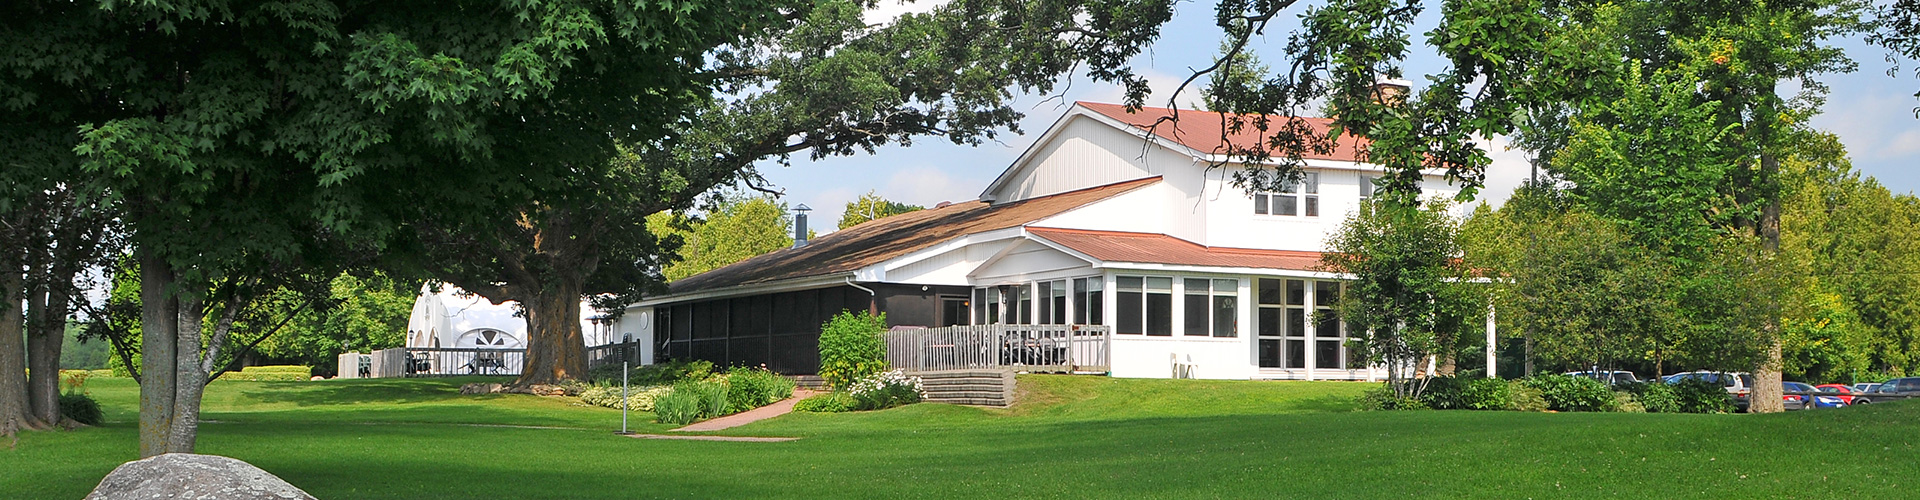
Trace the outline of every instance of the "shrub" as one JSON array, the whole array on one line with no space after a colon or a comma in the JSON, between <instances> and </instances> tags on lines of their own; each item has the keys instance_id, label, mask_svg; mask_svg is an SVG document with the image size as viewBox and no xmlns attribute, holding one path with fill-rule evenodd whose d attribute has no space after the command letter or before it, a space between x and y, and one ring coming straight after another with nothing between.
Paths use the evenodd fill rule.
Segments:
<instances>
[{"instance_id":1,"label":"shrub","mask_svg":"<svg viewBox=\"0 0 1920 500\"><path fill-rule=\"evenodd\" d=\"M860 403L850 395L840 392L832 392L812 396L797 402L794 407L795 411L819 413L833 413L855 411Z\"/></svg>"},{"instance_id":2,"label":"shrub","mask_svg":"<svg viewBox=\"0 0 1920 500\"><path fill-rule=\"evenodd\" d=\"M647 387L630 387L628 395L628 409L634 411L653 411L656 402L659 397L669 392L672 388L665 386L649 386ZM621 398L621 387L596 386L581 392L579 396L583 403L591 405L619 409Z\"/></svg>"},{"instance_id":3,"label":"shrub","mask_svg":"<svg viewBox=\"0 0 1920 500\"><path fill-rule=\"evenodd\" d=\"M654 411L659 422L668 424L683 425L691 423L700 419L703 400L700 395L690 391L682 391L670 389L655 400Z\"/></svg>"},{"instance_id":4,"label":"shrub","mask_svg":"<svg viewBox=\"0 0 1920 500\"><path fill-rule=\"evenodd\" d=\"M1546 411L1549 406L1541 391L1523 380L1508 381L1509 410L1535 412Z\"/></svg>"},{"instance_id":5,"label":"shrub","mask_svg":"<svg viewBox=\"0 0 1920 500\"><path fill-rule=\"evenodd\" d=\"M1467 409L1480 410L1508 410L1512 405L1510 385L1507 381L1496 378L1478 378L1468 382L1459 399L1461 404Z\"/></svg>"},{"instance_id":6,"label":"shrub","mask_svg":"<svg viewBox=\"0 0 1920 500\"><path fill-rule=\"evenodd\" d=\"M818 373L828 384L837 389L847 389L858 381L885 370L883 333L887 330L884 313L876 316L865 312L853 313L842 311L824 324L819 343L821 365Z\"/></svg>"},{"instance_id":7,"label":"shrub","mask_svg":"<svg viewBox=\"0 0 1920 500\"><path fill-rule=\"evenodd\" d=\"M1397 396L1392 389L1383 385L1369 390L1360 397L1358 402L1362 410L1372 411L1417 410L1431 409L1426 402L1417 398L1404 398Z\"/></svg>"},{"instance_id":8,"label":"shrub","mask_svg":"<svg viewBox=\"0 0 1920 500\"><path fill-rule=\"evenodd\" d=\"M700 360L670 360L666 362L636 366L632 366L628 369L627 380L629 384L639 386L653 386L672 385L683 380L703 380L712 375L713 365L710 361ZM619 385L622 381L621 366L616 364L608 364L589 370L589 380L598 385Z\"/></svg>"},{"instance_id":9,"label":"shrub","mask_svg":"<svg viewBox=\"0 0 1920 500\"><path fill-rule=\"evenodd\" d=\"M1639 389L1637 398L1646 411L1660 413L1676 413L1683 412L1674 386L1661 383L1650 383L1635 387Z\"/></svg>"},{"instance_id":10,"label":"shrub","mask_svg":"<svg viewBox=\"0 0 1920 500\"><path fill-rule=\"evenodd\" d=\"M1462 398L1464 392L1469 384L1466 380L1452 376L1429 377L1425 390L1421 393L1420 399L1427 407L1438 410L1466 409L1466 405Z\"/></svg>"},{"instance_id":11,"label":"shrub","mask_svg":"<svg viewBox=\"0 0 1920 500\"><path fill-rule=\"evenodd\" d=\"M852 385L848 394L859 403L860 410L876 410L916 403L924 399L925 394L920 378L907 376L899 370L871 374Z\"/></svg>"},{"instance_id":12,"label":"shrub","mask_svg":"<svg viewBox=\"0 0 1920 500\"><path fill-rule=\"evenodd\" d=\"M1674 394L1678 411L1688 413L1732 413L1736 408L1732 395L1726 392L1725 388L1717 383L1696 379L1687 379L1673 385Z\"/></svg>"},{"instance_id":13,"label":"shrub","mask_svg":"<svg viewBox=\"0 0 1920 500\"><path fill-rule=\"evenodd\" d=\"M1614 403L1608 410L1613 411L1631 413L1645 413L1646 409L1632 393L1624 391L1614 391Z\"/></svg>"},{"instance_id":14,"label":"shrub","mask_svg":"<svg viewBox=\"0 0 1920 500\"><path fill-rule=\"evenodd\" d=\"M103 417L102 411L98 403L88 395L77 392L67 392L58 398L58 407L60 414L64 417L86 425L100 425Z\"/></svg>"},{"instance_id":15,"label":"shrub","mask_svg":"<svg viewBox=\"0 0 1920 500\"><path fill-rule=\"evenodd\" d=\"M255 366L243 367L241 371L235 372L226 372L220 376L218 380L241 381L307 381L311 379L311 368L306 366Z\"/></svg>"},{"instance_id":16,"label":"shrub","mask_svg":"<svg viewBox=\"0 0 1920 500\"><path fill-rule=\"evenodd\" d=\"M729 370L725 377L728 387L728 399L731 406L730 411L736 413L767 405L791 397L795 387L794 381L763 368L740 367Z\"/></svg>"},{"instance_id":17,"label":"shrub","mask_svg":"<svg viewBox=\"0 0 1920 500\"><path fill-rule=\"evenodd\" d=\"M1525 381L1528 385L1539 390L1548 404L1549 409L1560 411L1608 411L1614 402L1613 392L1602 382L1591 378L1554 374L1534 376Z\"/></svg>"}]
</instances>

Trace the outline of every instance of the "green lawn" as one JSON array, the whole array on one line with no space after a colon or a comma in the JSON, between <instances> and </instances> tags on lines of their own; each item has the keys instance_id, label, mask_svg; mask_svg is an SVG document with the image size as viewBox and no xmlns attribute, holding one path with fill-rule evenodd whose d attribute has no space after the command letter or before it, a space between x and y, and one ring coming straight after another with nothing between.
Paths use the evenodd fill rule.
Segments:
<instances>
[{"instance_id":1,"label":"green lawn","mask_svg":"<svg viewBox=\"0 0 1920 500\"><path fill-rule=\"evenodd\" d=\"M1351 397L1366 387L1358 383L1131 380L1092 377L1022 376L1023 404L1006 411L928 404L862 414L795 414L732 430L726 434L804 437L791 443L752 443L642 440L616 436L619 411L570 405L567 399L512 395L460 396L456 388L471 379L292 382L216 382L208 392L199 451L249 461L324 499L395 498L1275 498L1851 497L1914 498L1920 489L1920 406L1911 402L1775 415L1550 414L1498 412L1351 412ZM0 448L0 498L80 498L117 464L135 458L135 386L123 379L94 379L87 384L108 408L109 425L77 431L25 433L12 450ZM647 433L664 429L640 414L635 429Z\"/></svg>"}]
</instances>

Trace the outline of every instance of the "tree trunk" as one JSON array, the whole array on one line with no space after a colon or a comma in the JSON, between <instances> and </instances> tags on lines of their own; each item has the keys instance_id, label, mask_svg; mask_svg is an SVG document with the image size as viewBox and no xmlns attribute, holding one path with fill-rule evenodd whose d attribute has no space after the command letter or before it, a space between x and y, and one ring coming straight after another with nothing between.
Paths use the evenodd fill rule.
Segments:
<instances>
[{"instance_id":1,"label":"tree trunk","mask_svg":"<svg viewBox=\"0 0 1920 500\"><path fill-rule=\"evenodd\" d=\"M174 275L169 263L154 251L144 247L138 250L141 269L142 331L140 426L140 453L142 458L151 457L170 452L172 421L175 415L177 378L176 361L178 308L176 295Z\"/></svg>"},{"instance_id":2,"label":"tree trunk","mask_svg":"<svg viewBox=\"0 0 1920 500\"><path fill-rule=\"evenodd\" d=\"M524 303L529 335L523 372L514 385L522 387L535 384L553 384L568 380L582 379L588 375L584 339L580 326L580 302L582 285L579 279L568 276L555 278L549 287L529 289L542 290Z\"/></svg>"},{"instance_id":3,"label":"tree trunk","mask_svg":"<svg viewBox=\"0 0 1920 500\"><path fill-rule=\"evenodd\" d=\"M175 349L175 369L173 411L166 448L168 453L193 453L197 437L197 425L203 391L207 381L207 373L201 369L201 352L202 302L194 297L178 300L177 321L177 343Z\"/></svg>"},{"instance_id":4,"label":"tree trunk","mask_svg":"<svg viewBox=\"0 0 1920 500\"><path fill-rule=\"evenodd\" d=\"M5 300L0 305L0 436L13 436L18 430L40 428L40 424L30 413L26 383L26 353L24 344L25 314L22 304L25 300L25 279L16 253L0 254L0 299Z\"/></svg>"},{"instance_id":5,"label":"tree trunk","mask_svg":"<svg viewBox=\"0 0 1920 500\"><path fill-rule=\"evenodd\" d=\"M35 289L31 302L33 310L29 311L29 317L34 320L27 334L27 360L29 367L28 394L32 414L41 421L51 424L60 422L59 402L60 357L64 341L69 299L67 288L61 280L71 281L72 273L62 274L67 266L54 264L45 284Z\"/></svg>"},{"instance_id":6,"label":"tree trunk","mask_svg":"<svg viewBox=\"0 0 1920 500\"><path fill-rule=\"evenodd\" d=\"M1766 349L1765 356L1753 372L1754 384L1750 394L1749 413L1774 413L1784 411L1782 375L1783 359L1783 347L1779 332L1779 308L1767 308L1761 329ZM1776 192L1768 196L1768 201L1762 209L1758 227L1762 248L1762 258L1770 262L1777 258L1780 245L1780 227L1781 203ZM1761 158L1761 186L1770 186L1778 175L1778 160L1771 154L1762 153Z\"/></svg>"}]
</instances>

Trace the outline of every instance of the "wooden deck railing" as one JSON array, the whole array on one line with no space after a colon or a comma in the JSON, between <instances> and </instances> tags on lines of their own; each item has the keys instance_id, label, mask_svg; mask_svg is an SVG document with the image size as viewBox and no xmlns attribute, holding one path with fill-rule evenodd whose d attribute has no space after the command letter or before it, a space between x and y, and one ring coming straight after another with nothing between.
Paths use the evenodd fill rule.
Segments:
<instances>
[{"instance_id":1,"label":"wooden deck railing","mask_svg":"<svg viewBox=\"0 0 1920 500\"><path fill-rule=\"evenodd\" d=\"M609 344L587 347L586 354L589 369L605 365L612 365L617 366L624 361L631 362L635 368L645 363L641 358L642 345L638 340L624 343Z\"/></svg>"},{"instance_id":2,"label":"wooden deck railing","mask_svg":"<svg viewBox=\"0 0 1920 500\"><path fill-rule=\"evenodd\" d=\"M1029 372L1090 373L1108 373L1111 348L1110 327L1096 325L1005 325L997 324L928 328L896 329L885 333L887 360L892 367L912 372L987 367L1006 367Z\"/></svg>"},{"instance_id":3,"label":"wooden deck railing","mask_svg":"<svg viewBox=\"0 0 1920 500\"><path fill-rule=\"evenodd\" d=\"M470 375L520 375L525 363L525 349L473 348L422 348L408 347L407 351L406 376L415 377Z\"/></svg>"}]
</instances>

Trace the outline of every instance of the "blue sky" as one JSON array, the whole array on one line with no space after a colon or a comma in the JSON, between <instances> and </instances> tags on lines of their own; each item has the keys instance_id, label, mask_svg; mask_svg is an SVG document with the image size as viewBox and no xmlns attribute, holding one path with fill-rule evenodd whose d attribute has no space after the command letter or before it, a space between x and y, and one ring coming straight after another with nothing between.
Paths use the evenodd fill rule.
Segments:
<instances>
[{"instance_id":1,"label":"blue sky","mask_svg":"<svg viewBox=\"0 0 1920 500\"><path fill-rule=\"evenodd\" d=\"M941 138L921 138L911 147L890 146L869 155L825 158L816 162L796 157L789 168L770 161L759 166L775 187L785 190L785 202L815 207L810 225L823 232L834 228L845 203L871 190L893 201L929 206L939 202L972 200L1066 110L1067 104L1078 100L1118 102L1123 94L1117 87L1078 79L1063 96L1021 95L1015 107L1027 115L1021 123L1024 135L1004 134L996 141L976 147L955 145ZM1837 134L1847 147L1857 170L1876 178L1895 192L1908 193L1920 188L1920 169L1913 166L1920 157L1920 119L1916 119L1914 93L1920 86L1909 67L1897 78L1886 75L1885 52L1854 39L1838 42L1860 66L1856 73L1822 76L1832 91L1822 113L1811 121L1815 127ZM1154 85L1150 105L1165 105L1173 89L1195 68L1209 64L1221 37L1212 23L1213 3L1183 2L1160 40L1134 64ZM1528 174L1524 156L1520 152L1496 150L1483 200L1499 202ZM1257 43L1256 52L1270 66L1283 66L1279 51L1295 24L1275 23ZM1441 60L1423 47L1418 46L1405 71L1417 87L1422 85L1422 75L1440 70ZM902 11L924 9L928 4L899 5L892 0L882 0L882 10L870 14L870 21L888 19ZM1185 107L1197 100L1197 89L1189 89L1176 100ZM1435 9L1428 9L1421 31L1434 25Z\"/></svg>"}]
</instances>

